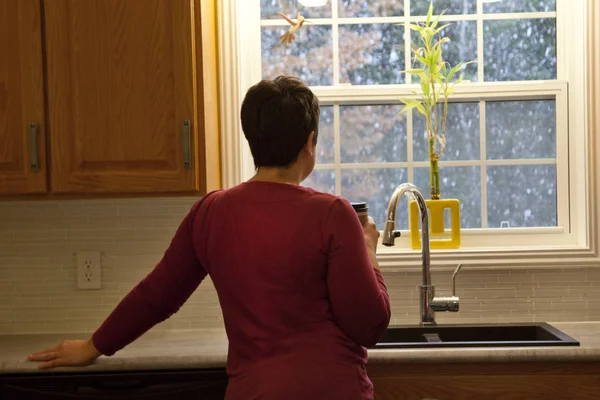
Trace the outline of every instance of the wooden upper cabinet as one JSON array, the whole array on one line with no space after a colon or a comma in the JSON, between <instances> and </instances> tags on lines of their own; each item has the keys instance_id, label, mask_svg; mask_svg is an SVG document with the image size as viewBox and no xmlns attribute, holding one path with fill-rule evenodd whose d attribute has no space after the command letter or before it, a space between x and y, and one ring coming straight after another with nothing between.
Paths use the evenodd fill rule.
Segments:
<instances>
[{"instance_id":1,"label":"wooden upper cabinet","mask_svg":"<svg viewBox=\"0 0 600 400\"><path fill-rule=\"evenodd\" d=\"M0 193L11 194L44 193L47 189L43 78L41 7L39 0L1 0L0 5Z\"/></svg>"},{"instance_id":2,"label":"wooden upper cabinet","mask_svg":"<svg viewBox=\"0 0 600 400\"><path fill-rule=\"evenodd\" d=\"M201 3L188 0L53 0L44 2L47 95L51 190L56 193L115 193L182 192L200 190L199 152L204 152L204 119L199 96L196 69L196 20L194 5ZM11 0L10 4L30 3L30 0ZM24 121L13 121L14 129ZM25 122L35 117L23 117ZM11 17L3 17L11 24Z\"/></svg>"}]
</instances>

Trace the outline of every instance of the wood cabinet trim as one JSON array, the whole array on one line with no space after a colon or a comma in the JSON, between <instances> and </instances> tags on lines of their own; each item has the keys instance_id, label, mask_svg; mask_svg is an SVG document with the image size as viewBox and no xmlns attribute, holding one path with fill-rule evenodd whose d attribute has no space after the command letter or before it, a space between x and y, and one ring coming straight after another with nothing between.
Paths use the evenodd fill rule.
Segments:
<instances>
[{"instance_id":1,"label":"wood cabinet trim","mask_svg":"<svg viewBox=\"0 0 600 400\"><path fill-rule=\"evenodd\" d=\"M0 193L8 194L27 193L45 193L47 189L46 132L44 102L44 82L42 48L42 17L40 0L21 1L17 0L6 0L2 5L6 14L0 17L0 22L5 17L8 22L3 24L5 29L14 29L11 42L6 43L10 46L4 54L7 61L2 67L8 76L11 67L17 68L11 72L19 76L8 77L4 83L0 74L0 109L7 119L0 121L0 129L6 128L6 131L0 131ZM38 153L38 166L35 170L31 168L30 149L32 145L29 126L33 121L36 125L36 133Z\"/></svg>"},{"instance_id":2,"label":"wood cabinet trim","mask_svg":"<svg viewBox=\"0 0 600 400\"><path fill-rule=\"evenodd\" d=\"M195 52L197 87L196 97L198 106L196 117L197 125L203 129L203 135L198 135L201 139L196 147L199 163L204 173L200 175L200 191L206 193L222 187L221 168L221 154L219 116L219 88L217 30L216 0L194 0L194 6L195 12L194 16L196 28L195 33Z\"/></svg>"}]
</instances>

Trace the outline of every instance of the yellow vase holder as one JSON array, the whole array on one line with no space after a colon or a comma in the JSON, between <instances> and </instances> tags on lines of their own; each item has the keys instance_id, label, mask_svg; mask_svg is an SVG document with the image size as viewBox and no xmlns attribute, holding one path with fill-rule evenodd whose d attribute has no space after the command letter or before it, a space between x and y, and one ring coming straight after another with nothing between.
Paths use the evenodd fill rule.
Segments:
<instances>
[{"instance_id":1,"label":"yellow vase holder","mask_svg":"<svg viewBox=\"0 0 600 400\"><path fill-rule=\"evenodd\" d=\"M430 239L430 249L455 249L460 247L460 203L458 199L437 199L433 200L425 200L429 213ZM419 223L420 219L418 207L416 201L410 201L410 214L409 223L411 247L415 249L421 249L421 231L419 228ZM446 209L450 210L451 226L448 231L445 226L444 215Z\"/></svg>"}]
</instances>

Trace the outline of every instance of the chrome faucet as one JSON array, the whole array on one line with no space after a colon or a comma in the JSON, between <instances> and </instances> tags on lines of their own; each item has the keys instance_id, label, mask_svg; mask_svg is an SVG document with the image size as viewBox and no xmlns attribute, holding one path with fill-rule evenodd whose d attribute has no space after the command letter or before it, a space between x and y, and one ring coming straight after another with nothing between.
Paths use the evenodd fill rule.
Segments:
<instances>
[{"instance_id":1,"label":"chrome faucet","mask_svg":"<svg viewBox=\"0 0 600 400\"><path fill-rule=\"evenodd\" d=\"M429 217L427 206L425 200L417 187L409 183L405 183L398 186L392 195L388 206L387 219L383 234L383 245L388 246L393 246L396 238L400 237L400 231L396 230L396 211L399 200L405 193L412 199L416 201L418 206L421 221L422 269L422 284L420 287L420 303L421 325L436 325L435 316L435 312L459 312L459 297L456 296L455 289L455 279L463 264L459 264L452 277L452 296L442 297L435 297L435 286L432 285L430 267Z\"/></svg>"}]
</instances>

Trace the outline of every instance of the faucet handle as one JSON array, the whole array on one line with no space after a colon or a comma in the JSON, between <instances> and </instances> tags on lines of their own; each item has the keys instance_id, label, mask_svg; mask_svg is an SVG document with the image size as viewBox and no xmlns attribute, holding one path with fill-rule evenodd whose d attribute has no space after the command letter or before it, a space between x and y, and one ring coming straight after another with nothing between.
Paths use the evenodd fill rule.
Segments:
<instances>
[{"instance_id":1,"label":"faucet handle","mask_svg":"<svg viewBox=\"0 0 600 400\"><path fill-rule=\"evenodd\" d=\"M383 237L382 244L389 247L393 246L395 238L399 238L401 236L401 232L398 230L396 230L393 222L388 221L386 224L386 227L383 233Z\"/></svg>"},{"instance_id":2,"label":"faucet handle","mask_svg":"<svg viewBox=\"0 0 600 400\"><path fill-rule=\"evenodd\" d=\"M452 296L456 296L456 277L461 269L462 268L462 264L458 264L452 276Z\"/></svg>"},{"instance_id":3,"label":"faucet handle","mask_svg":"<svg viewBox=\"0 0 600 400\"><path fill-rule=\"evenodd\" d=\"M452 276L452 296L434 296L429 305L432 310L436 312L459 312L459 307L460 299L456 295L456 287L455 283L457 274L458 274L462 267L462 264L459 264L455 270Z\"/></svg>"}]
</instances>

